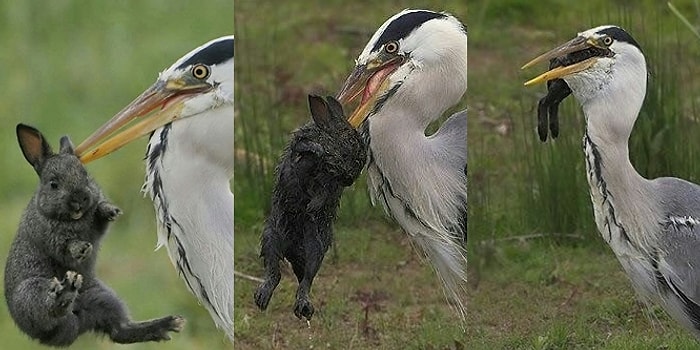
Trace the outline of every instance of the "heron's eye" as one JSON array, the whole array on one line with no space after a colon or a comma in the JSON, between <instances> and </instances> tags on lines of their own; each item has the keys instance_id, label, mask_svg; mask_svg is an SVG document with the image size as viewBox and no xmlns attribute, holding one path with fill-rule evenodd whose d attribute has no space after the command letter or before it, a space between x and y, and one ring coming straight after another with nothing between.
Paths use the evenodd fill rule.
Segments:
<instances>
[{"instance_id":1,"label":"heron's eye","mask_svg":"<svg viewBox=\"0 0 700 350\"><path fill-rule=\"evenodd\" d=\"M210 74L210 72L209 67L203 64L197 64L199 65L195 65L192 69L191 72L194 77L198 79L206 79Z\"/></svg>"},{"instance_id":2,"label":"heron's eye","mask_svg":"<svg viewBox=\"0 0 700 350\"><path fill-rule=\"evenodd\" d=\"M386 53L393 54L397 52L399 47L398 43L396 41L392 41L384 45L384 50Z\"/></svg>"},{"instance_id":3,"label":"heron's eye","mask_svg":"<svg viewBox=\"0 0 700 350\"><path fill-rule=\"evenodd\" d=\"M606 36L602 38L602 41L605 46L610 46L613 42L613 38L610 37L610 36Z\"/></svg>"}]
</instances>

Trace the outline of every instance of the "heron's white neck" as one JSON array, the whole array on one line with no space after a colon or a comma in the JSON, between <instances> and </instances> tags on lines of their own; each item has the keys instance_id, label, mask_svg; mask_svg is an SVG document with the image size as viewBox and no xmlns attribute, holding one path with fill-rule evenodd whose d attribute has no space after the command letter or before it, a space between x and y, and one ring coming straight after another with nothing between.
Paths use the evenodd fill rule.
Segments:
<instances>
[{"instance_id":1,"label":"heron's white neck","mask_svg":"<svg viewBox=\"0 0 700 350\"><path fill-rule=\"evenodd\" d=\"M424 134L430 121L437 119L451 106L456 104L466 90L466 52L462 51L462 57L453 56L452 63L428 69L416 68L397 91L376 114L369 118L369 161L367 165L367 182L373 202L380 201L385 210L403 229L422 250L433 265L445 288L445 292L454 303L460 315L465 316L464 302L466 274L466 254L463 243L465 237L467 188L466 179L466 114L452 115L441 127L439 131L429 137Z\"/></svg>"},{"instance_id":2,"label":"heron's white neck","mask_svg":"<svg viewBox=\"0 0 700 350\"><path fill-rule=\"evenodd\" d=\"M572 88L575 95L582 103L587 125L584 146L586 154L588 177L598 227L605 238L609 234L611 225L618 224L622 226L631 240L642 249L649 249L653 244L653 235L647 229L655 227L659 220L655 214L657 203L649 181L641 176L634 168L630 161L628 143L629 137L644 99L646 87L646 69L632 73L620 74L605 85L591 98L586 98ZM615 223L611 222L613 215ZM611 243L614 251L615 246Z\"/></svg>"},{"instance_id":3,"label":"heron's white neck","mask_svg":"<svg viewBox=\"0 0 700 350\"><path fill-rule=\"evenodd\" d=\"M171 124L162 153L154 163L163 187L163 196L167 201L169 214L176 218L181 225L187 225L194 233L205 232L217 232L222 240L217 242L233 244L233 201L229 183L232 176L232 161L219 156L220 151L212 152L210 147L232 150L233 145L226 142L217 144L211 140L224 140L216 135L220 131L202 127L203 118L190 118ZM231 140L233 131L232 125L218 124L217 128L227 131ZM228 118L232 120L233 113L232 107Z\"/></svg>"},{"instance_id":4,"label":"heron's white neck","mask_svg":"<svg viewBox=\"0 0 700 350\"><path fill-rule=\"evenodd\" d=\"M380 138L398 140L393 149L403 145L414 145L407 140L401 141L403 137L408 137L410 141L427 142L424 133L429 124L442 116L447 109L458 103L466 91L467 87L467 36L459 30L451 30L443 33L439 38L430 37L440 43L439 48L440 56L431 58L430 62L423 62L412 59L389 77L394 87L397 83L393 80L402 82L393 95L389 97L386 102L375 115L370 116L370 128L381 134Z\"/></svg>"},{"instance_id":5,"label":"heron's white neck","mask_svg":"<svg viewBox=\"0 0 700 350\"><path fill-rule=\"evenodd\" d=\"M586 132L591 142L599 149L601 165L601 172L607 180L611 182L615 189L634 189L644 180L637 172L631 163L629 158L628 141L643 100L644 92L640 96L635 94L629 98L621 99L615 98L616 94L600 94L598 98L582 105L586 119ZM637 193L633 190L631 194Z\"/></svg>"},{"instance_id":6,"label":"heron's white neck","mask_svg":"<svg viewBox=\"0 0 700 350\"><path fill-rule=\"evenodd\" d=\"M229 182L233 175L233 106L229 105L211 112L206 112L194 117L185 118L155 132L149 142L149 152L147 162L154 165L154 169L148 169L147 181L157 173L164 189L163 197L167 199L168 211L173 215L178 215L187 222L180 222L181 226L188 223L194 231L213 231L221 233L221 238L233 244L233 201ZM153 162L152 157L159 158Z\"/></svg>"},{"instance_id":7,"label":"heron's white neck","mask_svg":"<svg viewBox=\"0 0 700 350\"><path fill-rule=\"evenodd\" d=\"M188 286L212 315L218 326L232 336L233 328L233 196L230 190L230 181L233 171L233 106L229 105L196 116L183 119L155 131L151 137L147 157L147 174L144 189L152 199L156 210L159 246L164 245L168 248L168 253L181 276L186 280Z\"/></svg>"},{"instance_id":8,"label":"heron's white neck","mask_svg":"<svg viewBox=\"0 0 700 350\"><path fill-rule=\"evenodd\" d=\"M461 207L460 199L463 194L466 199L466 182L463 169L456 169L462 158L466 163L466 157L461 158L460 152L466 153L466 124L463 129L464 135L442 135L446 137L429 137L425 135L425 130L430 122L441 117L447 108L457 103L466 90L466 61L455 57L441 65L417 68L406 79L401 87L369 121L370 151L376 165L391 185L394 193L399 193L405 196L402 200L412 202L421 217L436 217L438 224L443 224L442 230L456 223L439 221L459 217L454 211ZM457 50L459 54L466 55L466 52ZM449 141L458 142L456 146Z\"/></svg>"}]
</instances>

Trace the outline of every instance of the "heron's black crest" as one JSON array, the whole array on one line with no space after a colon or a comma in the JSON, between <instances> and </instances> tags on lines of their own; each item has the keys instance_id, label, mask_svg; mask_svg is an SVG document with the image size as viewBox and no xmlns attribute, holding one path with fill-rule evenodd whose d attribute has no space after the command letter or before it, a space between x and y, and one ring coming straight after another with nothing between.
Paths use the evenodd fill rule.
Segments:
<instances>
[{"instance_id":1,"label":"heron's black crest","mask_svg":"<svg viewBox=\"0 0 700 350\"><path fill-rule=\"evenodd\" d=\"M216 65L234 58L234 38L230 38L219 41L217 41L199 51L178 66L178 68L183 68L199 63L209 65Z\"/></svg>"},{"instance_id":2,"label":"heron's black crest","mask_svg":"<svg viewBox=\"0 0 700 350\"><path fill-rule=\"evenodd\" d=\"M372 51L376 51L384 44L390 41L396 41L406 37L413 31L427 21L437 18L442 18L447 17L447 15L435 12L427 11L415 11L413 12L409 12L393 20L386 28L374 45Z\"/></svg>"},{"instance_id":3,"label":"heron's black crest","mask_svg":"<svg viewBox=\"0 0 700 350\"><path fill-rule=\"evenodd\" d=\"M614 26L607 28L597 32L608 35L614 39L618 41L626 42L636 47L641 51L643 51L639 45L631 35L621 28Z\"/></svg>"}]
</instances>

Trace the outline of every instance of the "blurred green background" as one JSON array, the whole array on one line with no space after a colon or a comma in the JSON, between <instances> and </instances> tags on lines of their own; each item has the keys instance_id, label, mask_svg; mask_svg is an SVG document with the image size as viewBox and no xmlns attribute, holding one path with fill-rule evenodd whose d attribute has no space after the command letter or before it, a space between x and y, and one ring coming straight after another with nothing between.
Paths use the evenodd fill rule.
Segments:
<instances>
[{"instance_id":1,"label":"blurred green background","mask_svg":"<svg viewBox=\"0 0 700 350\"><path fill-rule=\"evenodd\" d=\"M571 97L562 103L559 116L560 138L541 144L535 131L537 102L547 92L544 85L524 89L523 82L545 71L545 64L521 72L520 67L534 57L571 39L579 32L604 24L617 24L626 29L642 47L649 70L647 98L630 139L630 158L639 172L646 177L674 176L700 182L700 131L698 115L700 40L668 9L666 1L564 1L479 0L470 2L469 27L469 208L469 304L467 336L470 349L697 349L697 342L657 306L647 307L637 302L629 282L609 248L600 237L594 222L581 144L585 124L579 104ZM671 1L695 25L700 24L700 5L697 1Z\"/></svg>"},{"instance_id":2,"label":"blurred green background","mask_svg":"<svg viewBox=\"0 0 700 350\"><path fill-rule=\"evenodd\" d=\"M464 21L467 15L466 1L343 1L339 0L273 1L237 0L235 14L236 50L236 102L235 139L236 155L234 188L235 200L235 266L238 271L253 276L263 276L263 267L259 257L259 242L265 216L268 212L275 166L282 148L287 142L291 131L310 120L306 103L309 92L334 95L354 66L354 61L370 37L384 21L405 8L424 8L450 12ZM363 175L359 181L345 191L335 227L335 245L328 253L313 285L311 299L317 311L309 325L296 319L292 312L297 283L290 269L285 269L282 280L265 312L258 311L253 301L253 293L259 282L237 277L235 295L236 349L300 349L304 348L401 349L440 349L464 344L465 338L456 315L447 305L439 280L399 227L384 216L382 208L370 206ZM466 99L450 112L466 107Z\"/></svg>"},{"instance_id":3,"label":"blurred green background","mask_svg":"<svg viewBox=\"0 0 700 350\"><path fill-rule=\"evenodd\" d=\"M37 126L56 148L60 135L69 134L76 145L156 80L157 74L187 52L213 38L233 33L233 0L223 0L178 2L162 0L130 1L21 1L1 0L0 5L0 66L4 67L0 79L0 116L3 126L0 136L0 194L1 229L4 233L0 238L0 260L4 262L21 214L36 186L37 176L21 154L15 137L15 125L20 122ZM140 320L181 313L187 320L186 328L169 342L131 345L129 349L222 349L231 347L221 332L217 331L207 312L186 289L170 262L164 249L154 252L156 239L155 218L151 202L139 193L144 177L145 140L141 140L104 159L88 165L88 169L114 203L126 212L117 220L104 240L98 262L98 276L120 295L129 307L133 318ZM0 305L0 331L3 349L38 349L42 347L18 331L7 311L3 295ZM86 334L75 343L73 349L108 349L125 348L113 344L105 337Z\"/></svg>"}]
</instances>

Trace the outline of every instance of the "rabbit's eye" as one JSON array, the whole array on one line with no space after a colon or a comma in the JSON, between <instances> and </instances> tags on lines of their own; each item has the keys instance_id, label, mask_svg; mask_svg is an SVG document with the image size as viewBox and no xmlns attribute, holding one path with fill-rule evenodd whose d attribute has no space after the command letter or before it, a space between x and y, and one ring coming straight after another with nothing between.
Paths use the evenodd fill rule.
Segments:
<instances>
[{"instance_id":1,"label":"rabbit's eye","mask_svg":"<svg viewBox=\"0 0 700 350\"><path fill-rule=\"evenodd\" d=\"M53 180L52 179L49 183L49 185L51 188L52 189L58 189L58 182L57 182Z\"/></svg>"}]
</instances>

